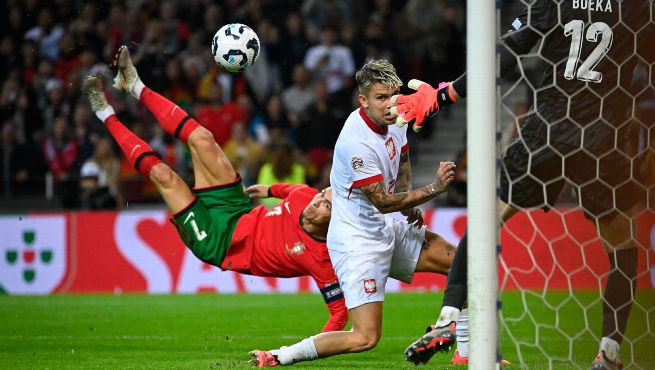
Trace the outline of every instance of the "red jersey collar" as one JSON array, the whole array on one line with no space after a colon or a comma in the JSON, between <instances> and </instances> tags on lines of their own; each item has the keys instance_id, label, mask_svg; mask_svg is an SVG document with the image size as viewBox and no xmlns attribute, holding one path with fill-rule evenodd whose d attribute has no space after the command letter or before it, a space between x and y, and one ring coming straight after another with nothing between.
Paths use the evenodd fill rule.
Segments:
<instances>
[{"instance_id":1,"label":"red jersey collar","mask_svg":"<svg viewBox=\"0 0 655 370\"><path fill-rule=\"evenodd\" d=\"M381 135L387 135L388 131L388 126L384 126L384 128L382 128L375 123L366 113L362 107L360 107L359 112L359 113L361 117L369 128L374 132Z\"/></svg>"}]
</instances>

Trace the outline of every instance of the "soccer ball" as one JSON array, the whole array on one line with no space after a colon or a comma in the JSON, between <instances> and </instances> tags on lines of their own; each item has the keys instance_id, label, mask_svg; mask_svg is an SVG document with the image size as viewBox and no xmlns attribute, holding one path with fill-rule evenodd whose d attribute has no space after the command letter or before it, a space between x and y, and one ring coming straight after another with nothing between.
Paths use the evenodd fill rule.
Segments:
<instances>
[{"instance_id":1,"label":"soccer ball","mask_svg":"<svg viewBox=\"0 0 655 370\"><path fill-rule=\"evenodd\" d=\"M237 23L234 23L225 25L219 29L213 37L211 50L216 62L226 70L233 73L241 71L255 62L259 54L260 48L260 42L256 33L249 27L243 24Z\"/></svg>"}]
</instances>

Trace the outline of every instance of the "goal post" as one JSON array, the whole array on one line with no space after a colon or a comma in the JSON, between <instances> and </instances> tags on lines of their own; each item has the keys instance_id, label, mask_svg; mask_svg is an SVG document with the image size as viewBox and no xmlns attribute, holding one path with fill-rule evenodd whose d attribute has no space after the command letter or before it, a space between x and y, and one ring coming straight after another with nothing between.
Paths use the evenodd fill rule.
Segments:
<instances>
[{"instance_id":1,"label":"goal post","mask_svg":"<svg viewBox=\"0 0 655 370\"><path fill-rule=\"evenodd\" d=\"M497 255L498 231L496 189L496 142L497 122L496 53L497 34L496 27L496 0L474 0L467 3L467 83L469 87L467 97L467 142L468 160L467 179L469 188L467 192L468 216L468 288L470 331L469 353L470 369L494 369L496 364L498 336L497 313L498 288Z\"/></svg>"}]
</instances>

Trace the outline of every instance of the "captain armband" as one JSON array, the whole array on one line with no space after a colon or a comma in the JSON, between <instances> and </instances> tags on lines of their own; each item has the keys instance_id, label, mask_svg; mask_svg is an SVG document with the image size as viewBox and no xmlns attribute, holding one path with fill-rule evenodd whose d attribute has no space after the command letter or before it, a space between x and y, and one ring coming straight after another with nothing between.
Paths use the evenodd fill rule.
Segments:
<instances>
[{"instance_id":1,"label":"captain armband","mask_svg":"<svg viewBox=\"0 0 655 370\"><path fill-rule=\"evenodd\" d=\"M324 287L320 291L324 299L325 303L329 303L343 298L343 292L338 282L334 282Z\"/></svg>"}]
</instances>

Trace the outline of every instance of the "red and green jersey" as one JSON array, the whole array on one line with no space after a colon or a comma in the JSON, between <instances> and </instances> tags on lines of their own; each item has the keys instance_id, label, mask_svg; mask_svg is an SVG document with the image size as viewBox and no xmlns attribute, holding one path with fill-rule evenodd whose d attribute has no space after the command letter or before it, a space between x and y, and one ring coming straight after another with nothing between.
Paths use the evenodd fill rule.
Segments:
<instances>
[{"instance_id":1,"label":"red and green jersey","mask_svg":"<svg viewBox=\"0 0 655 370\"><path fill-rule=\"evenodd\" d=\"M317 239L303 229L300 222L302 211L319 191L306 185L278 184L271 186L271 195L283 200L271 210L258 206L240 218L234 231L231 244L220 268L257 276L276 277L295 277L309 275L314 279L323 296L331 315L323 331L342 330L347 321L347 314L342 293L330 260L325 241Z\"/></svg>"}]
</instances>

